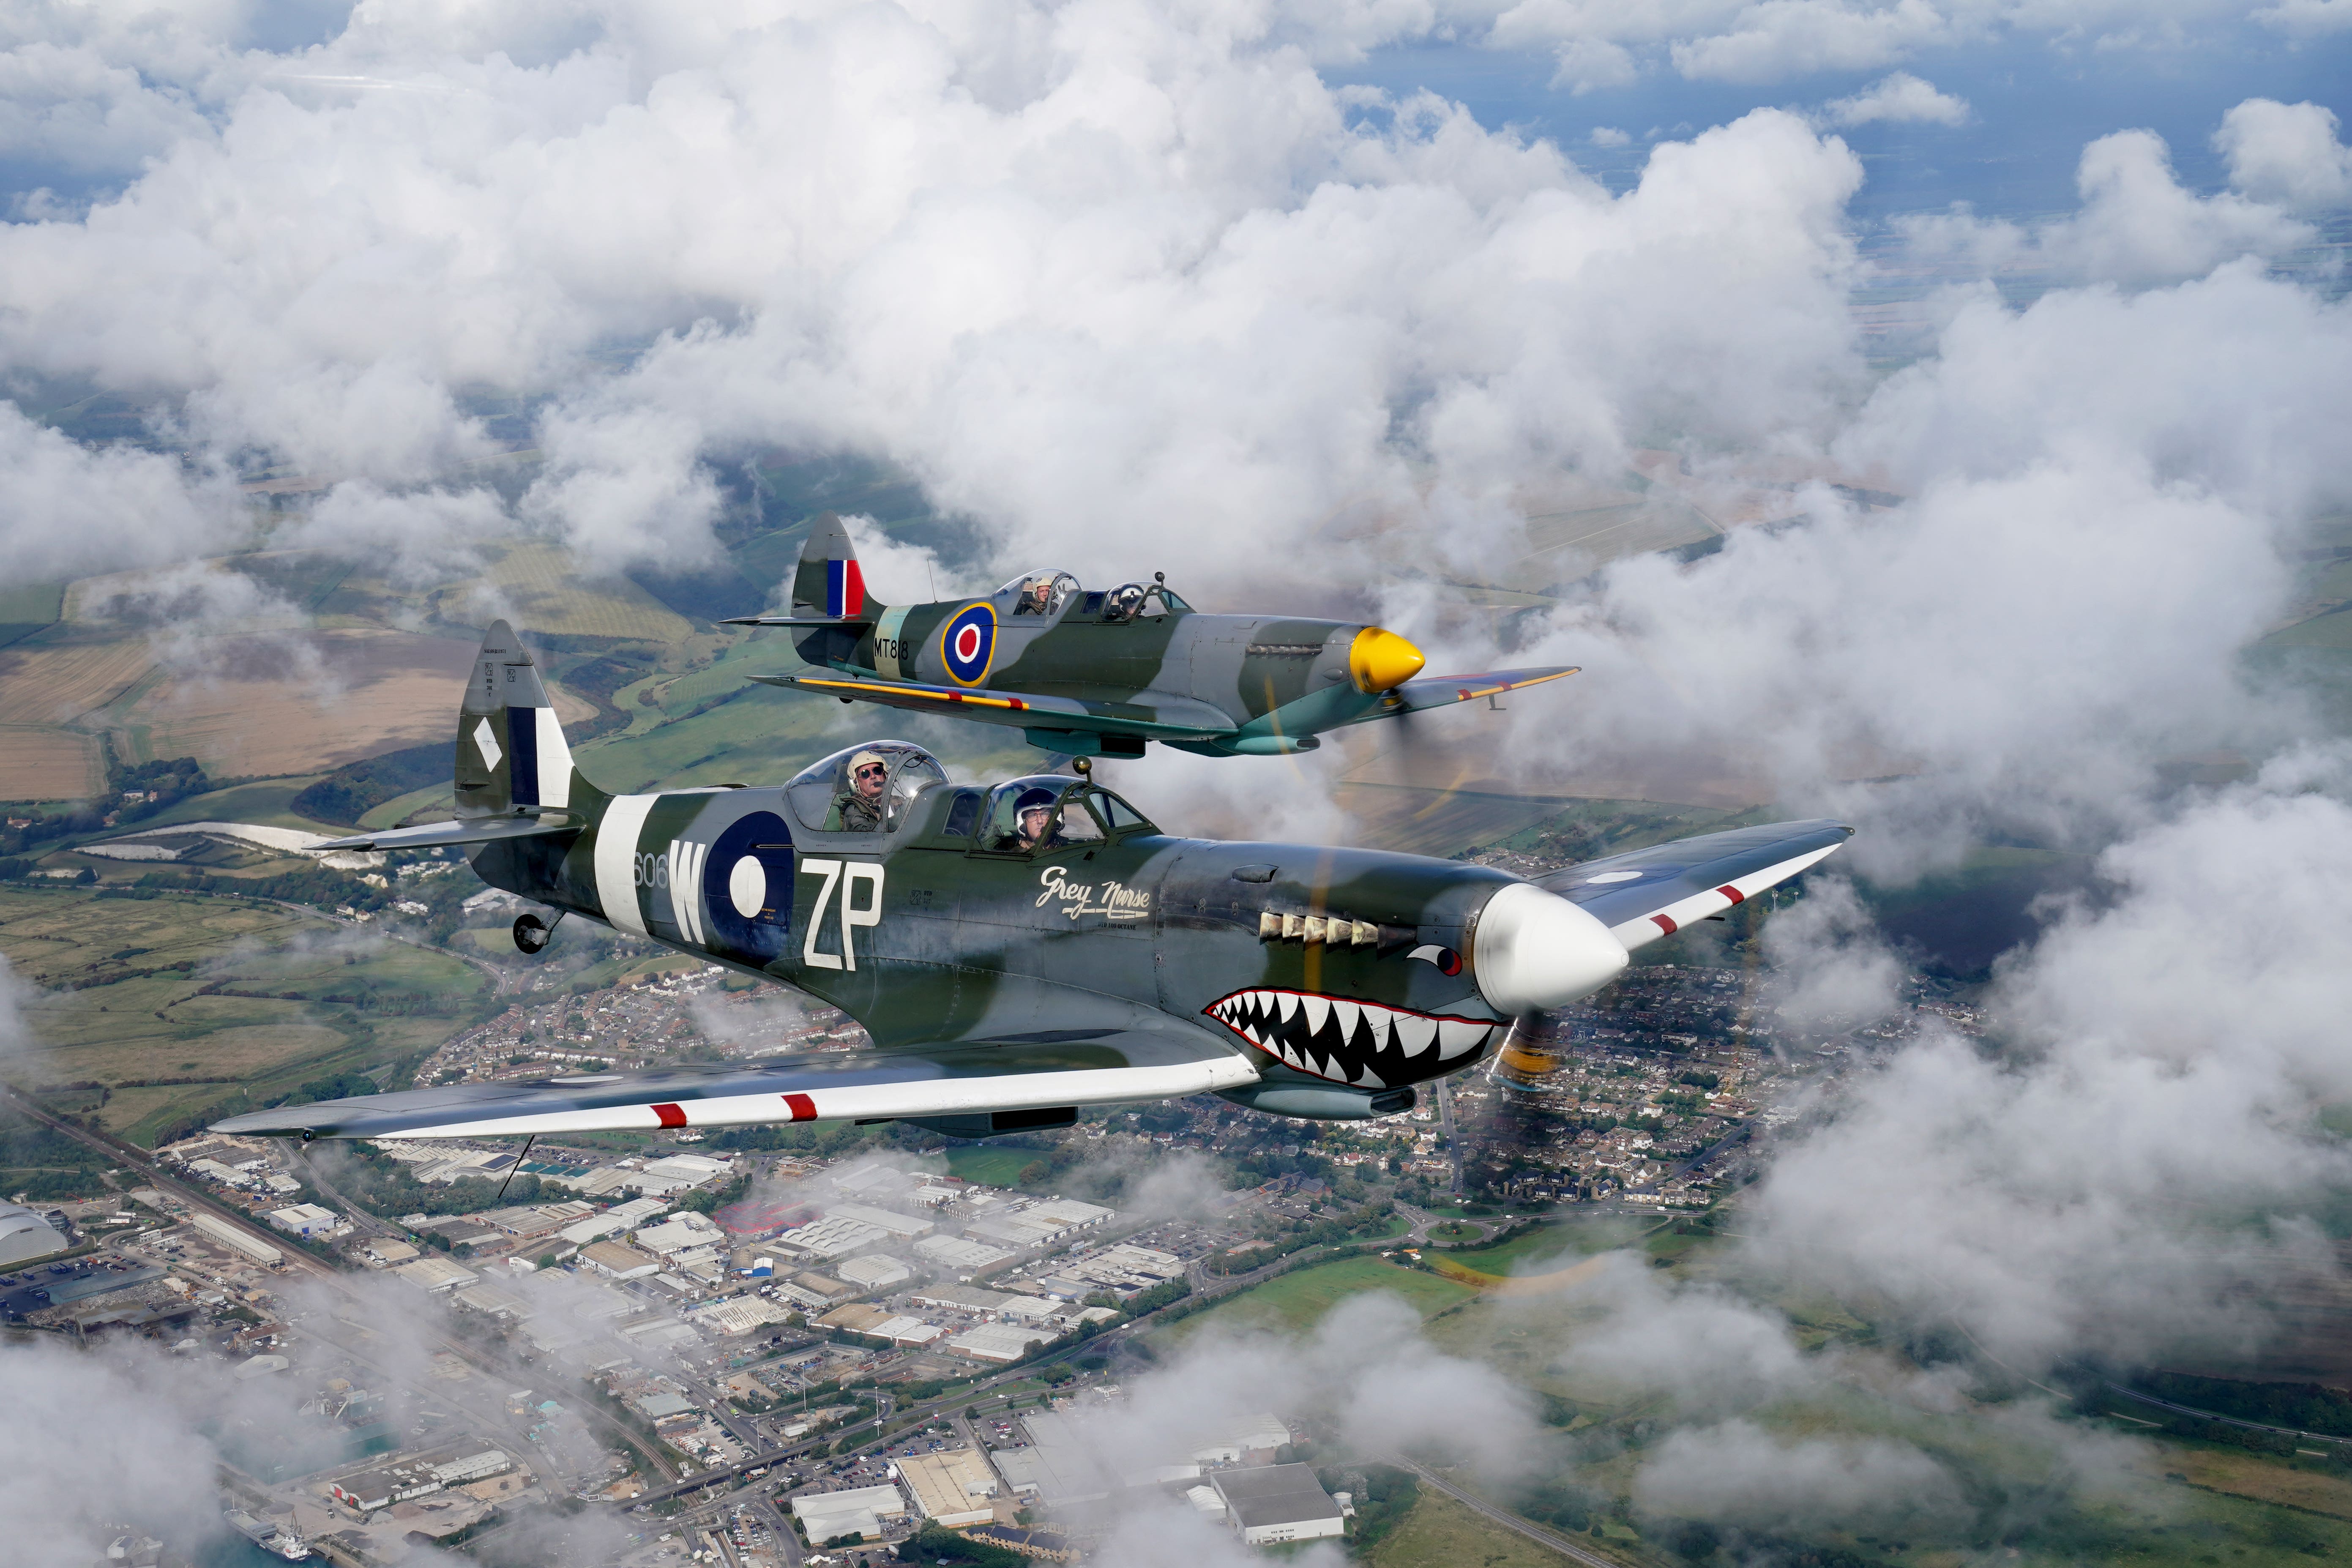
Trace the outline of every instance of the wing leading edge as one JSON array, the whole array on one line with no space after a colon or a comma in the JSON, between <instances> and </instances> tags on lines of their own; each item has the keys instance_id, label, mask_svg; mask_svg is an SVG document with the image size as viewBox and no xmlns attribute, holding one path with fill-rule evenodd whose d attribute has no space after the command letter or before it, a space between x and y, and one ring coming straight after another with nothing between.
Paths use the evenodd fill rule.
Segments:
<instances>
[{"instance_id":1,"label":"wing leading edge","mask_svg":"<svg viewBox=\"0 0 2352 1568\"><path fill-rule=\"evenodd\" d=\"M452 1086L273 1109L226 1119L214 1130L228 1133L335 1138L499 1137L825 1121L927 1120L1176 1098L1246 1085L1259 1077L1248 1061L1211 1037L1158 1030L1064 1030L1007 1041L941 1047L829 1053L754 1067L710 1066L551 1079L520 1084Z\"/></svg>"},{"instance_id":2,"label":"wing leading edge","mask_svg":"<svg viewBox=\"0 0 2352 1568\"><path fill-rule=\"evenodd\" d=\"M1363 715L1360 722L1498 697L1502 694L1562 679L1580 672L1580 667L1540 667L1451 676L1415 678L1391 689L1381 705Z\"/></svg>"},{"instance_id":3,"label":"wing leading edge","mask_svg":"<svg viewBox=\"0 0 2352 1568\"><path fill-rule=\"evenodd\" d=\"M787 676L750 678L761 683L919 711L954 713L957 717L1019 726L1095 731L1180 740L1212 739L1230 734L1235 727L1231 720L1210 705L1191 699L1150 693L1147 702L1111 702L986 689L961 689L918 682L839 677Z\"/></svg>"},{"instance_id":4,"label":"wing leading edge","mask_svg":"<svg viewBox=\"0 0 2352 1568\"><path fill-rule=\"evenodd\" d=\"M1603 922L1628 951L1670 934L1691 921L1713 916L1802 872L1842 847L1853 829L1833 820L1817 819L1760 826L1699 836L1584 863L1535 879L1537 885L1575 902Z\"/></svg>"}]
</instances>

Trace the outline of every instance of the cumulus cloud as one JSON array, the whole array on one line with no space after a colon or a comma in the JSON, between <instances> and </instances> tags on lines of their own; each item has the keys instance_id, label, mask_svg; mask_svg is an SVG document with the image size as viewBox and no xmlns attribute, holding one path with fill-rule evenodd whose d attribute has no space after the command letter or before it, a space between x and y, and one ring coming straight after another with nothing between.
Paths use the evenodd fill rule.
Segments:
<instances>
[{"instance_id":1,"label":"cumulus cloud","mask_svg":"<svg viewBox=\"0 0 2352 1568\"><path fill-rule=\"evenodd\" d=\"M2352 1185L2352 1158L2313 1127L2315 1108L2352 1091L2352 1069L2329 1044L2352 938L2309 911L2326 907L2333 879L2352 869L2352 768L2339 751L2284 758L2255 782L2200 801L2120 842L2099 859L2103 900L2072 908L2001 974L1990 1007L2011 1048L1936 1036L1846 1082L1823 1108L1828 1122L1781 1153L1759 1194L1759 1254L1819 1282L1876 1292L1924 1325L1955 1321L1994 1354L2028 1370L2084 1351L2118 1359L2248 1352L2266 1334L2262 1287L2335 1268L2323 1243L2294 1216Z\"/></svg>"},{"instance_id":2,"label":"cumulus cloud","mask_svg":"<svg viewBox=\"0 0 2352 1568\"><path fill-rule=\"evenodd\" d=\"M1907 72L1897 71L1874 83L1857 94L1825 104L1822 113L1830 124L1853 126L1879 121L1900 123L1925 122L1956 127L1968 121L1970 108L1965 99L1939 91L1930 83Z\"/></svg>"},{"instance_id":3,"label":"cumulus cloud","mask_svg":"<svg viewBox=\"0 0 2352 1568\"><path fill-rule=\"evenodd\" d=\"M1801 902L1776 912L1765 926L1763 943L1781 989L1774 1004L1780 1015L1800 1026L1848 1028L1883 1017L1896 1009L1906 969L1900 959L1889 949L1851 881L1833 873L1809 878Z\"/></svg>"},{"instance_id":4,"label":"cumulus cloud","mask_svg":"<svg viewBox=\"0 0 2352 1568\"><path fill-rule=\"evenodd\" d=\"M2082 205L2074 215L2032 229L2006 220L1982 220L1965 210L1900 220L1898 226L1922 258L1989 270L2024 267L2047 268L2063 276L2132 285L2162 283L2203 276L2227 261L2246 257L2272 258L2314 243L2318 232L2280 208L2231 191L2202 197L2180 185L2173 172L2168 146L2154 132L2130 129L2102 137L2084 147L2076 175ZM2244 140L2267 160L2278 139L2249 132ZM2277 165L2263 162L2258 169L2267 178Z\"/></svg>"},{"instance_id":5,"label":"cumulus cloud","mask_svg":"<svg viewBox=\"0 0 2352 1568\"><path fill-rule=\"evenodd\" d=\"M2255 21L2292 37L2306 38L2318 37L2352 29L2352 0L2280 0L2279 4L2258 9L2252 14Z\"/></svg>"},{"instance_id":6,"label":"cumulus cloud","mask_svg":"<svg viewBox=\"0 0 2352 1568\"><path fill-rule=\"evenodd\" d=\"M126 446L90 447L29 419L14 402L0 402L0 574L20 582L51 581L124 567L167 562L226 547L247 526L234 485L220 470Z\"/></svg>"},{"instance_id":7,"label":"cumulus cloud","mask_svg":"<svg viewBox=\"0 0 2352 1568\"><path fill-rule=\"evenodd\" d=\"M1638 1502L1646 1509L1767 1531L1832 1525L1842 1529L1949 1524L1963 1515L1961 1489L1952 1473L1908 1443L1886 1439L1778 1436L1749 1421L1736 1419L1706 1427L1677 1430L1665 1437L1641 1468L1634 1491Z\"/></svg>"},{"instance_id":8,"label":"cumulus cloud","mask_svg":"<svg viewBox=\"0 0 2352 1568\"><path fill-rule=\"evenodd\" d=\"M2352 151L2338 140L2338 119L2333 111L2311 101L2290 105L2265 99L2251 99L2228 110L2213 142L2230 163L2230 184L2252 198L2294 211L2316 212L2339 208L2352 202Z\"/></svg>"},{"instance_id":9,"label":"cumulus cloud","mask_svg":"<svg viewBox=\"0 0 2352 1568\"><path fill-rule=\"evenodd\" d=\"M1475 512L1519 464L1605 461L1657 423L1726 440L1821 411L1858 370L1843 321L1841 206L1860 178L1851 154L1769 110L1658 153L1638 190L1612 199L1562 158L1431 98L1370 103L1326 87L1301 54L1158 15L1116 29L1008 4L987 28L890 8L825 13L801 28L589 26L578 47L526 66L528 19L485 14L446 42L367 7L291 72L263 72L221 102L213 133L178 137L116 195L0 233L13 283L0 348L11 363L173 403L188 437L223 453L257 452L337 482L319 537L376 542L410 525L426 542L488 522L448 470L490 451L480 395L553 395L536 422L542 467L518 510L601 569L709 561L728 465L776 443L889 458L1023 561L1044 542L1080 541L1080 570L1117 571L1115 542L1148 532L1197 581L1268 535L1298 540L1347 505L1421 511L1431 470ZM297 92L337 74L436 91ZM1295 552L1299 576L1339 576L1343 552Z\"/></svg>"},{"instance_id":10,"label":"cumulus cloud","mask_svg":"<svg viewBox=\"0 0 2352 1568\"><path fill-rule=\"evenodd\" d=\"M1851 5L1840 0L1761 0L1743 7L1726 31L1675 43L1670 51L1677 69L1689 78L1736 82L1765 82L1818 71L1873 69L1908 57L1923 48L1955 41L1954 17L1927 0L1896 0L1891 5Z\"/></svg>"}]
</instances>

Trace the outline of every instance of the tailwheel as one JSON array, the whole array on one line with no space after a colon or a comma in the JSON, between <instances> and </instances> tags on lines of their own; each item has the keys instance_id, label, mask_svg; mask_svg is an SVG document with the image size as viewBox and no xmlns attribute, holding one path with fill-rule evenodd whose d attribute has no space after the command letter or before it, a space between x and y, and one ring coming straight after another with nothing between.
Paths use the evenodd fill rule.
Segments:
<instances>
[{"instance_id":1,"label":"tailwheel","mask_svg":"<svg viewBox=\"0 0 2352 1568\"><path fill-rule=\"evenodd\" d=\"M553 927L536 914L525 914L517 918L512 926L513 940L518 949L527 954L536 954L543 951L551 938Z\"/></svg>"}]
</instances>

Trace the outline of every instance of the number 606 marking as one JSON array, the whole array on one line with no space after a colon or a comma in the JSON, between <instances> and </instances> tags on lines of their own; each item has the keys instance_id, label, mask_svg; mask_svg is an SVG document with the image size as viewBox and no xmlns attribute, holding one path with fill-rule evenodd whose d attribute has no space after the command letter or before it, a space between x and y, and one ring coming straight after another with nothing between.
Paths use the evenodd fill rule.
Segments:
<instances>
[{"instance_id":1,"label":"number 606 marking","mask_svg":"<svg viewBox=\"0 0 2352 1568\"><path fill-rule=\"evenodd\" d=\"M634 883L643 888L667 888L668 884L668 855L663 852L637 853L632 856Z\"/></svg>"},{"instance_id":2,"label":"number 606 marking","mask_svg":"<svg viewBox=\"0 0 2352 1568\"><path fill-rule=\"evenodd\" d=\"M800 861L800 875L822 877L824 882L813 902L803 946L803 963L810 967L853 971L856 968L851 928L878 926L882 917L886 872L881 864L806 857ZM816 944L836 887L840 886L841 952L819 952ZM858 905L856 889L862 885L869 886L872 893L862 908Z\"/></svg>"}]
</instances>

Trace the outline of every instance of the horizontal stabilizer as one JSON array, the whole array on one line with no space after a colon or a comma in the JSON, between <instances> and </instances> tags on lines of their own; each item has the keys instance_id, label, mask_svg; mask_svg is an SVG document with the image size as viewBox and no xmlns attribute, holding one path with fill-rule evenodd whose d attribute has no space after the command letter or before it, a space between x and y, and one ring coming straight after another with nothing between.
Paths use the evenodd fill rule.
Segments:
<instances>
[{"instance_id":1,"label":"horizontal stabilizer","mask_svg":"<svg viewBox=\"0 0 2352 1568\"><path fill-rule=\"evenodd\" d=\"M1212 739L1234 732L1230 718L1208 704L1192 699L1154 692L1140 693L1137 701L1115 702L989 689L962 689L923 683L830 676L751 677L761 683L918 711L954 712L957 717L1033 728L1068 730L1171 739Z\"/></svg>"},{"instance_id":2,"label":"horizontal stabilizer","mask_svg":"<svg viewBox=\"0 0 2352 1568\"><path fill-rule=\"evenodd\" d=\"M847 630L861 630L876 624L872 618L824 616L751 616L723 618L717 624L758 626L833 627Z\"/></svg>"},{"instance_id":3,"label":"horizontal stabilizer","mask_svg":"<svg viewBox=\"0 0 2352 1568\"><path fill-rule=\"evenodd\" d=\"M485 818L457 819L346 837L311 847L320 850L399 850L487 844L515 839L575 834L586 825L578 817L560 816L553 821L526 816L497 816Z\"/></svg>"},{"instance_id":4,"label":"horizontal stabilizer","mask_svg":"<svg viewBox=\"0 0 2352 1568\"><path fill-rule=\"evenodd\" d=\"M340 1138L511 1137L826 1121L882 1121L1018 1122L1020 1113L1178 1098L1255 1083L1257 1071L1240 1055L1202 1032L1148 1029L1082 1031L1087 1039L980 1041L944 1047L878 1049L740 1066L727 1064L556 1078L527 1082L449 1086L276 1108L228 1118L215 1130L245 1134Z\"/></svg>"},{"instance_id":5,"label":"horizontal stabilizer","mask_svg":"<svg viewBox=\"0 0 2352 1568\"><path fill-rule=\"evenodd\" d=\"M1714 916L1801 873L1844 845L1853 829L1833 820L1817 819L1759 826L1695 837L1580 864L1535 879L1537 885L1570 900L1601 921L1628 951L1674 932L1692 921Z\"/></svg>"}]
</instances>

